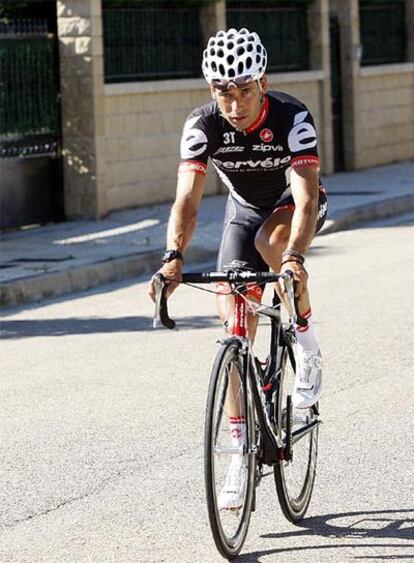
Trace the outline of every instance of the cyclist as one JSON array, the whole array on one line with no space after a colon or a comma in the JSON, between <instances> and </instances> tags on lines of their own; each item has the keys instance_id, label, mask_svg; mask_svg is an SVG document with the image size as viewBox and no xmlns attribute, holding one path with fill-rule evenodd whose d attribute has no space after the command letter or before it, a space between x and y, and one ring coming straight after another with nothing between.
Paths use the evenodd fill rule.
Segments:
<instances>
[{"instance_id":1,"label":"cyclist","mask_svg":"<svg viewBox=\"0 0 414 563\"><path fill-rule=\"evenodd\" d=\"M258 35L244 28L239 30L220 31L209 40L203 55L202 70L209 85L212 101L194 110L185 121L181 142L181 162L179 166L176 198L172 209L167 232L167 248L160 271L166 278L180 279L184 253L195 229L197 212L203 192L208 158L229 190L222 237L216 269L221 270L234 260L246 262L255 271L292 271L295 277L299 314L308 320L307 327L296 327L297 341L297 370L292 398L295 408L308 408L318 401L321 390L321 355L313 327L308 287L308 275L304 266L305 256L314 236L324 223L327 213L327 197L319 178L319 162L316 133L312 116L305 105L286 93L269 91L266 75L267 53ZM239 466L227 480L235 485L222 491L222 507L235 509L240 494L237 488ZM232 296L218 295L217 302L221 320L231 322L234 303ZM229 422L236 443L244 442L245 420L235 411ZM258 320L250 314L247 319L249 338L254 339ZM248 297L259 302L262 296L262 288L252 287ZM179 283L170 281L166 295L170 296ZM156 292L151 281L149 292L153 300ZM284 288L278 288L282 298Z\"/></svg>"}]
</instances>

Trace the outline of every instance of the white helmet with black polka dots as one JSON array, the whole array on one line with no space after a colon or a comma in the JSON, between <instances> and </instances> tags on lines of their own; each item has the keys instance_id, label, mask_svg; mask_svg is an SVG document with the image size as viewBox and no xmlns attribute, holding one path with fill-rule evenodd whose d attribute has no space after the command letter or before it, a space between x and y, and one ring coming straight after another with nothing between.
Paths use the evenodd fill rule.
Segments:
<instances>
[{"instance_id":1,"label":"white helmet with black polka dots","mask_svg":"<svg viewBox=\"0 0 414 563\"><path fill-rule=\"evenodd\" d=\"M230 29L227 31L219 31L215 36L210 38L203 54L202 70L207 82L216 86L226 85L232 81L237 86L252 80L258 80L264 75L267 62L267 53L260 40L259 36L254 32L250 32L245 28L238 30L234 29Z\"/></svg>"}]
</instances>

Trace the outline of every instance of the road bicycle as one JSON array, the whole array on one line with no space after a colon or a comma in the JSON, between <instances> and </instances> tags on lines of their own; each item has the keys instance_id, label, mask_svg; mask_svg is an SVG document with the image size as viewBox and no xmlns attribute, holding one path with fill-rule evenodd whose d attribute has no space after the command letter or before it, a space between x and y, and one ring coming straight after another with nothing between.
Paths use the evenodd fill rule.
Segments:
<instances>
[{"instance_id":1,"label":"road bicycle","mask_svg":"<svg viewBox=\"0 0 414 563\"><path fill-rule=\"evenodd\" d=\"M183 273L181 282L187 284L207 284L226 281L235 300L233 332L220 341L220 346L211 373L205 417L205 484L210 526L215 543L220 553L230 561L240 553L247 534L251 513L256 509L256 488L264 476L273 474L282 511L286 518L293 523L303 518L309 504L315 479L320 418L318 403L309 409L294 409L291 398L295 372L295 324L306 325L307 321L296 314L293 273L251 272L244 263L234 262L223 272ZM218 500L229 464L235 455L242 459L243 498L241 505L232 510L220 508ZM247 309L271 321L269 353L264 364L257 358L246 333ZM257 303L247 298L247 290L253 284L261 286L283 280L285 287L289 312L289 322L282 322L280 300L274 290L272 306ZM176 323L169 317L165 295L165 279L160 273L153 277L156 290L156 306L154 326L162 325L172 330ZM229 424L235 413L245 421L246 429L242 444L233 442ZM265 466L270 466L273 470L265 474Z\"/></svg>"}]
</instances>

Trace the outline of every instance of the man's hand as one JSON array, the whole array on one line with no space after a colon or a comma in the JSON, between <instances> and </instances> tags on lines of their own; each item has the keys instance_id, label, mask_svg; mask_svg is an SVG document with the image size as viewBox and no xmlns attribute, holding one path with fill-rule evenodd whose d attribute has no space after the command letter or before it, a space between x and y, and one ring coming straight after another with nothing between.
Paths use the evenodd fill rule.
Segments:
<instances>
[{"instance_id":1,"label":"man's hand","mask_svg":"<svg viewBox=\"0 0 414 563\"><path fill-rule=\"evenodd\" d=\"M289 270L293 272L294 279L295 283L295 296L298 300L307 289L308 274L305 269L303 264L293 260L291 261L285 261L281 268L281 274ZM283 295L286 293L283 282L280 283L282 291Z\"/></svg>"},{"instance_id":2,"label":"man's hand","mask_svg":"<svg viewBox=\"0 0 414 563\"><path fill-rule=\"evenodd\" d=\"M165 264L159 269L157 273L161 273L166 279L167 290L166 291L166 296L168 299L178 285L181 280L182 266L182 261L179 259L175 259L170 262ZM152 279L151 279L149 283L148 293L153 302L155 303L156 294L154 285ZM172 280L179 280L177 281L170 281Z\"/></svg>"}]
</instances>

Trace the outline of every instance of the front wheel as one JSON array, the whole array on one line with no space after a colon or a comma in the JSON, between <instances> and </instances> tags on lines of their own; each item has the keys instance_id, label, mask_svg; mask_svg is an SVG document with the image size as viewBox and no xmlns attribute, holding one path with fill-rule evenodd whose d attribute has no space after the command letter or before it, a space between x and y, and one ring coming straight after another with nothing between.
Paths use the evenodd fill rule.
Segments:
<instances>
[{"instance_id":1,"label":"front wheel","mask_svg":"<svg viewBox=\"0 0 414 563\"><path fill-rule=\"evenodd\" d=\"M315 478L318 446L318 434L319 426L315 426L310 432L292 445L292 460L280 459L274 467L274 475L277 493L282 510L286 518L292 522L298 522L305 514L310 501ZM318 411L317 406L306 409L296 409L290 406L295 375L294 366L286 348L282 360L279 389L276 396L275 407L275 418L280 436L285 442L288 434L318 419Z\"/></svg>"},{"instance_id":2,"label":"front wheel","mask_svg":"<svg viewBox=\"0 0 414 563\"><path fill-rule=\"evenodd\" d=\"M247 534L253 503L255 480L255 428L253 402L246 368L247 364L240 352L241 342L235 339L229 339L221 345L212 370L206 410L205 429L205 477L206 493L210 525L215 543L220 553L229 560L237 556L241 549ZM237 495L233 494L233 489L237 489Z\"/></svg>"}]
</instances>

